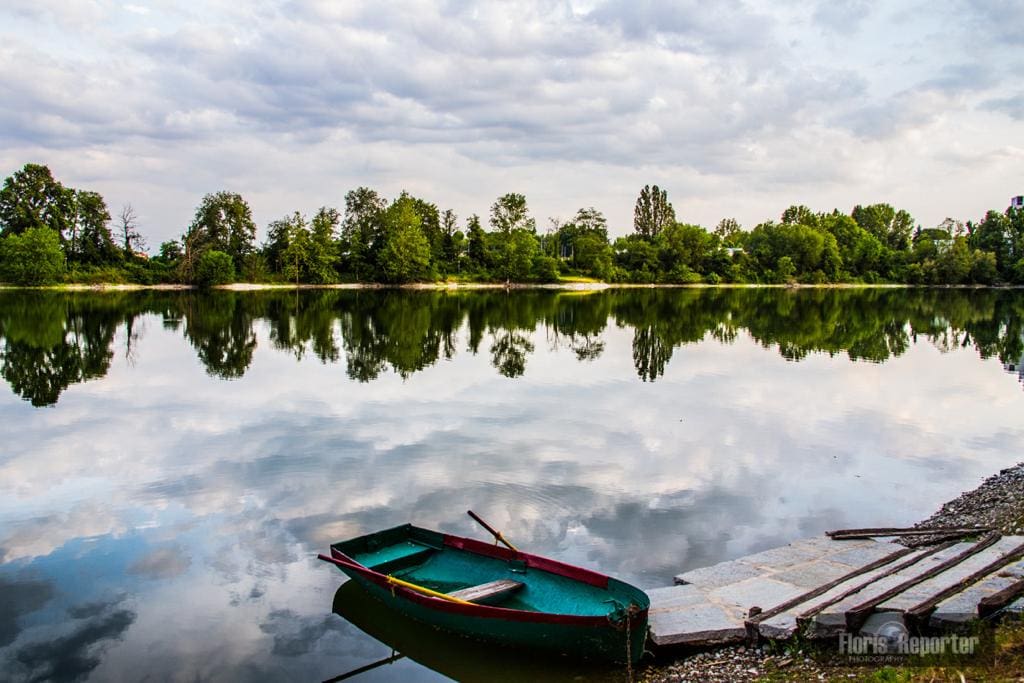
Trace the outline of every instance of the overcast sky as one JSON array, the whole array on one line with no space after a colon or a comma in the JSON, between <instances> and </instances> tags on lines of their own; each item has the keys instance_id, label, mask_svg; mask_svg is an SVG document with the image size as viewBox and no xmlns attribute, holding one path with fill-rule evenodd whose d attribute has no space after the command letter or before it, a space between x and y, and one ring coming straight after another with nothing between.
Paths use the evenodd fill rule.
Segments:
<instances>
[{"instance_id":1,"label":"overcast sky","mask_svg":"<svg viewBox=\"0 0 1024 683\"><path fill-rule=\"evenodd\" d=\"M267 223L291 211L342 205L346 190L366 184L391 198L404 188L459 214L485 214L495 197L509 191L525 193L541 230L552 216L568 219L579 207L593 205L607 214L613 235L631 231L633 203L644 183L666 187L679 219L710 226L732 215L748 228L798 202L820 211L882 201L907 209L927 228L948 216L966 220L1007 206L1010 196L1024 191L1024 2L961 2L771 1L550 0L495 2L400 0L385 2L297 0L290 2L111 2L104 0L5 0L0 12L0 173L6 176L27 162L46 163L64 184L101 191L114 213L125 201L135 205L151 247L182 233L204 193L225 189L241 193L252 205L262 238Z\"/></svg>"}]
</instances>

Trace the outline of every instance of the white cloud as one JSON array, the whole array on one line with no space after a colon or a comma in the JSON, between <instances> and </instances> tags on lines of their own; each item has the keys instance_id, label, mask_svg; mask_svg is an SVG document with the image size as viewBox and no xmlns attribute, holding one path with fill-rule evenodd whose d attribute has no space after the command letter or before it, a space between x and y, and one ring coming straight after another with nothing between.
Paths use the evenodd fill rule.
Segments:
<instances>
[{"instance_id":1,"label":"white cloud","mask_svg":"<svg viewBox=\"0 0 1024 683\"><path fill-rule=\"evenodd\" d=\"M102 190L113 206L130 200L140 213L151 245L179 234L203 193L229 187L249 198L261 226L290 211L340 203L345 190L362 183L392 195L407 187L460 214L484 213L495 195L513 190L527 193L539 221L592 204L609 214L613 233L628 231L636 192L647 181L666 186L681 218L710 225L730 214L749 226L796 202L822 209L886 200L907 208L927 226L948 215L972 219L1020 191L1001 163L964 170L951 152L964 128L988 131L971 139L973 156L992 156L1023 131L1018 94L1000 86L1016 72L1013 4L991 8L953 2L878 7L860 2L795 5L735 1L710 8L701 3L619 2L572 3L540 0L495 4L453 2L343 3L295 0L259 3L146 4L82 3L59 17L51 5L18 3L0 10L0 94L8 104L0 116L0 170L9 173L29 161L49 163L64 182ZM981 195L964 189L975 182L992 190Z\"/></svg>"}]
</instances>

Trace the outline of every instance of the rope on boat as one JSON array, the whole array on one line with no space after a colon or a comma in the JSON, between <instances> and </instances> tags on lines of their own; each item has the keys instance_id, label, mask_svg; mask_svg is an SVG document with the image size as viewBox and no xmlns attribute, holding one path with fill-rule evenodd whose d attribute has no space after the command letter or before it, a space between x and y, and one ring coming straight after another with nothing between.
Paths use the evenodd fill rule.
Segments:
<instances>
[{"instance_id":1,"label":"rope on boat","mask_svg":"<svg viewBox=\"0 0 1024 683\"><path fill-rule=\"evenodd\" d=\"M615 609L606 616L612 626L617 629L625 628L626 654L626 660L628 681L632 683L634 679L634 674L632 660L632 648L631 644L632 632L632 622L635 616L642 611L640 607L632 602L627 608L617 600L612 599L604 601L614 604Z\"/></svg>"},{"instance_id":2,"label":"rope on boat","mask_svg":"<svg viewBox=\"0 0 1024 683\"><path fill-rule=\"evenodd\" d=\"M631 626L632 612L635 605L631 605L626 611L625 624L626 622L626 651L627 673L629 683L633 683L634 678L632 665L631 638Z\"/></svg>"}]
</instances>

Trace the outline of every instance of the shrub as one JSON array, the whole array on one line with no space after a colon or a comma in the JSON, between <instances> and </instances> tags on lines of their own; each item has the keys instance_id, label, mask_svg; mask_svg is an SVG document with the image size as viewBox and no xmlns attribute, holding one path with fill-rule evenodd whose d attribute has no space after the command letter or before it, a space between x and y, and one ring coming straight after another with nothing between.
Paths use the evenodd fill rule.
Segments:
<instances>
[{"instance_id":1,"label":"shrub","mask_svg":"<svg viewBox=\"0 0 1024 683\"><path fill-rule=\"evenodd\" d=\"M0 279L19 285L32 286L51 284L58 282L64 270L64 255L57 232L47 227L28 228L20 235L12 234L0 241Z\"/></svg>"},{"instance_id":2,"label":"shrub","mask_svg":"<svg viewBox=\"0 0 1024 683\"><path fill-rule=\"evenodd\" d=\"M69 283L88 284L122 284L128 282L128 274L126 270L116 266L102 266L76 265L65 273L64 281Z\"/></svg>"},{"instance_id":3,"label":"shrub","mask_svg":"<svg viewBox=\"0 0 1024 683\"><path fill-rule=\"evenodd\" d=\"M195 281L201 287L208 287L232 282L235 278L235 271L232 258L224 252L216 250L208 250L202 254L197 267Z\"/></svg>"},{"instance_id":4,"label":"shrub","mask_svg":"<svg viewBox=\"0 0 1024 683\"><path fill-rule=\"evenodd\" d=\"M533 271L536 281L543 283L557 282L559 276L559 272L557 260L552 257L543 255L539 255L534 258L533 267Z\"/></svg>"}]
</instances>

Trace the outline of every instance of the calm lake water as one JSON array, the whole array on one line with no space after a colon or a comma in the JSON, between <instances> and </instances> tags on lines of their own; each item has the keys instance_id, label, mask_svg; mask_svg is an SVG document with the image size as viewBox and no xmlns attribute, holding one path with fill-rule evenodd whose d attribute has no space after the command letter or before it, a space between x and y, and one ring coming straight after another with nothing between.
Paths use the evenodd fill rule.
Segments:
<instances>
[{"instance_id":1,"label":"calm lake water","mask_svg":"<svg viewBox=\"0 0 1024 683\"><path fill-rule=\"evenodd\" d=\"M321 680L390 656L392 645L410 656L358 676L359 681L462 679L593 676L600 672L491 654L379 615L335 570L314 559L330 542L405 522L482 538L464 511L473 508L524 549L616 575L643 587L668 585L673 574L836 528L914 523L987 476L1022 459L1024 293L1008 290L662 290L463 292L350 291L249 293L0 293L0 671L3 679L184 680Z\"/></svg>"}]
</instances>

